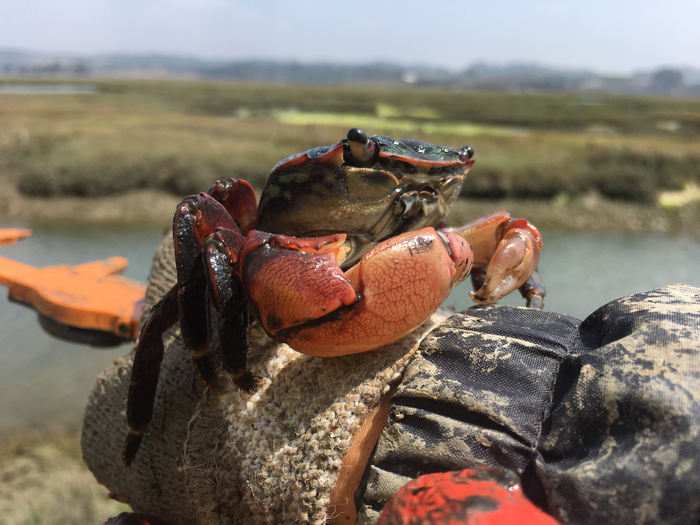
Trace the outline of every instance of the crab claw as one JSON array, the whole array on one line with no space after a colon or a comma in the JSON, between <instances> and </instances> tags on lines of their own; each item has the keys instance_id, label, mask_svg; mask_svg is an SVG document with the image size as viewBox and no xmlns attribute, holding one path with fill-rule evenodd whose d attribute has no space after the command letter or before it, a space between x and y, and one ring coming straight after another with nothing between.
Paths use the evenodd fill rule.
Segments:
<instances>
[{"instance_id":1,"label":"crab claw","mask_svg":"<svg viewBox=\"0 0 700 525\"><path fill-rule=\"evenodd\" d=\"M541 235L535 226L523 219L514 219L504 210L486 216L473 221L462 227L443 230L460 236L472 245L474 253L474 274L479 276L474 282L480 282L479 290L470 294L471 299L478 304L489 304L497 301L526 283L536 270L542 245ZM533 303L534 307L541 308L541 299L539 303ZM536 292L543 296L543 292ZM481 280L485 272L485 277Z\"/></svg>"},{"instance_id":2,"label":"crab claw","mask_svg":"<svg viewBox=\"0 0 700 525\"><path fill-rule=\"evenodd\" d=\"M479 304L489 304L497 301L523 285L536 269L539 259L541 243L531 229L526 227L522 228L512 225L505 232L488 266L484 283L479 290L470 293L470 299ZM512 222L516 223L525 221L520 219Z\"/></svg>"},{"instance_id":3,"label":"crab claw","mask_svg":"<svg viewBox=\"0 0 700 525\"><path fill-rule=\"evenodd\" d=\"M363 256L360 262L344 273L323 252L316 256L290 252L282 268L277 266L281 253L266 261L266 251L256 250L248 259L246 271L254 270L245 280L259 320L274 339L288 343L295 351L311 355L329 357L368 351L399 340L427 320L447 297L452 289L466 278L471 268L473 257L469 244L459 236L449 233L436 232L432 227L395 236L378 244ZM296 287L304 283L303 290L281 293L281 287L276 285L276 294L266 298L270 280L262 277L268 273L277 275L279 280L293 274ZM266 288L250 286L257 277L267 284ZM290 298L285 304L272 304L271 300L279 302L279 297ZM318 305L317 312L308 310L307 304Z\"/></svg>"}]
</instances>

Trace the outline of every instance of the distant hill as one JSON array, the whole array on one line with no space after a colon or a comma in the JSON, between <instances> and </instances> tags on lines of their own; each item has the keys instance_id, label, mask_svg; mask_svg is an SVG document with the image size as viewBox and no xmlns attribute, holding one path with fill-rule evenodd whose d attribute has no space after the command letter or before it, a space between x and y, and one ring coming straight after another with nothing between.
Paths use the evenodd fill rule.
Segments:
<instances>
[{"instance_id":1,"label":"distant hill","mask_svg":"<svg viewBox=\"0 0 700 525\"><path fill-rule=\"evenodd\" d=\"M375 63L360 65L348 65L325 63L306 64L302 63L259 60L235 61L218 61L167 55L59 55L0 48L0 75L12 77L128 77L151 78L193 78L301 84L340 84L430 86L461 90L475 90L650 94L682 96L700 96L700 70L669 67L625 76L607 76L588 71L570 71L523 63L498 66L479 62L461 72L424 66L408 67L390 63Z\"/></svg>"}]
</instances>

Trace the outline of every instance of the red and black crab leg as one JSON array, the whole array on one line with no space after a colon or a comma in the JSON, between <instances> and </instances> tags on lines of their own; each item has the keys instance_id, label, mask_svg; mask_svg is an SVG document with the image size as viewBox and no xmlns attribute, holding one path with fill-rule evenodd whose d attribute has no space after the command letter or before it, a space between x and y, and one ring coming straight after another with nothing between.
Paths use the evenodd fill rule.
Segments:
<instances>
[{"instance_id":1,"label":"red and black crab leg","mask_svg":"<svg viewBox=\"0 0 700 525\"><path fill-rule=\"evenodd\" d=\"M239 278L234 275L230 267L237 259L239 253L230 251L235 242L240 250L244 242L244 238L224 239L217 237L216 247L207 248L207 273L210 298L219 315L219 345L224 369L228 372L236 385L247 392L254 391L259 381L254 375L246 370L248 342L248 331L250 316L246 297ZM257 225L257 199L253 188L247 181L229 178L220 180L210 187L207 193L224 207L245 235ZM220 235L227 236L228 230L223 230Z\"/></svg>"},{"instance_id":2,"label":"red and black crab leg","mask_svg":"<svg viewBox=\"0 0 700 525\"><path fill-rule=\"evenodd\" d=\"M174 218L174 240L178 287L179 320L183 339L192 356L193 362L202 380L211 389L217 391L222 388L216 376L216 369L209 350L209 343L206 284L203 262L203 246L206 239L214 230L218 220L228 216L224 208L207 194L199 194L187 198L179 205ZM234 222L228 217L228 222Z\"/></svg>"},{"instance_id":3,"label":"red and black crab leg","mask_svg":"<svg viewBox=\"0 0 700 525\"><path fill-rule=\"evenodd\" d=\"M127 404L127 416L130 428L123 451L123 462L127 468L132 464L139 447L144 433L152 417L153 405L164 349L162 339L162 334L179 320L184 342L191 352L194 363L204 383L212 390L220 390L221 386L216 375L216 368L209 351L209 326L207 284L203 261L203 250L205 242L218 227L231 229L231 234L243 239L241 231L222 204L209 195L201 193L187 198L179 205L174 217L173 230L177 275L177 284L154 307L150 317L143 326L135 356ZM242 247L242 240L236 248Z\"/></svg>"},{"instance_id":4,"label":"red and black crab leg","mask_svg":"<svg viewBox=\"0 0 700 525\"><path fill-rule=\"evenodd\" d=\"M535 269L532 274L523 285L518 288L521 295L526 301L526 306L533 309L542 310L544 307L544 300L546 293L545 286L541 277L537 269Z\"/></svg>"},{"instance_id":5,"label":"red and black crab leg","mask_svg":"<svg viewBox=\"0 0 700 525\"><path fill-rule=\"evenodd\" d=\"M230 178L220 180L210 187L207 193L223 206L240 228L245 236L251 230L255 228L257 217L257 202L254 190L247 181Z\"/></svg>"},{"instance_id":6,"label":"red and black crab leg","mask_svg":"<svg viewBox=\"0 0 700 525\"><path fill-rule=\"evenodd\" d=\"M234 270L244 240L242 236L229 230L218 230L205 242L205 256L204 260L209 298L218 315L218 345L224 370L229 374L236 385L247 393L256 389L259 379L246 369L248 342L249 313L248 301L239 276Z\"/></svg>"},{"instance_id":7,"label":"red and black crab leg","mask_svg":"<svg viewBox=\"0 0 700 525\"><path fill-rule=\"evenodd\" d=\"M186 346L190 351L196 370L207 387L215 391L219 391L223 388L216 375L216 366L210 353L209 342L209 321L206 279L201 259L199 263L195 268L196 272L189 280L179 285L178 298L180 324L182 336Z\"/></svg>"},{"instance_id":8,"label":"red and black crab leg","mask_svg":"<svg viewBox=\"0 0 700 525\"><path fill-rule=\"evenodd\" d=\"M180 322L184 342L191 352L193 361L204 383L212 390L219 391L222 387L216 376L216 369L209 349L209 325L206 271L204 267L204 244L215 230L228 230L238 237L239 249L242 244L242 233L223 205L207 194L200 194L187 198L178 208L174 222L174 236L176 263L179 290L178 295Z\"/></svg>"},{"instance_id":9,"label":"red and black crab leg","mask_svg":"<svg viewBox=\"0 0 700 525\"><path fill-rule=\"evenodd\" d=\"M143 326L135 354L128 394L127 407L127 418L130 429L126 439L122 457L124 465L129 468L133 461L140 445L144 433L152 416L157 384L164 352L162 334L178 321L177 284L153 307L149 317Z\"/></svg>"}]
</instances>

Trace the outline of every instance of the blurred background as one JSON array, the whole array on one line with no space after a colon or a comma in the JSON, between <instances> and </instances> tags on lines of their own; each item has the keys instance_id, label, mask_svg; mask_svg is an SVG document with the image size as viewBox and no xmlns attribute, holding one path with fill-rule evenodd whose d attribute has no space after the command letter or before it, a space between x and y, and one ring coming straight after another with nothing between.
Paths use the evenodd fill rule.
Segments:
<instances>
[{"instance_id":1,"label":"blurred background","mask_svg":"<svg viewBox=\"0 0 700 525\"><path fill-rule=\"evenodd\" d=\"M539 268L548 289L546 309L582 318L612 299L676 282L700 286L700 31L700 4L691 0L648 1L530 2L404 1L369 2L178 0L119 1L115 0L8 0L0 3L0 227L31 227L35 236L0 250L0 255L34 265L77 264L116 255L129 258L128 277L145 283L153 251L169 226L176 204L189 193L206 190L218 177L246 178L260 191L270 169L286 156L342 139L350 127L360 127L369 133L419 139L448 146L473 145L476 163L449 220L455 225L503 208L540 226L545 245ZM83 407L97 375L114 359L130 352L130 344L107 350L58 341L40 330L34 311L2 299L0 310L0 524L98 523L128 507L111 501L82 465L78 443ZM470 306L465 285L446 301L459 310ZM519 306L517 296L504 302Z\"/></svg>"}]
</instances>

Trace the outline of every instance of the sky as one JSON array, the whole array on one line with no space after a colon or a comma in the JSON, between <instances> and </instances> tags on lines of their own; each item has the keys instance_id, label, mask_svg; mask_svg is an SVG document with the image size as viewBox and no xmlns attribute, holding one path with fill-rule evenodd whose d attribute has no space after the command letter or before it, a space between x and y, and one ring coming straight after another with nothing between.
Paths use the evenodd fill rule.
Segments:
<instances>
[{"instance_id":1,"label":"sky","mask_svg":"<svg viewBox=\"0 0 700 525\"><path fill-rule=\"evenodd\" d=\"M0 0L0 48L57 53L86 54L120 53L139 54L171 54L210 59L264 59L361 64L380 62L438 67L459 71L479 61L497 65L525 63L610 74L625 74L667 66L700 68L700 0L531 0L423 0L342 0L85 0Z\"/></svg>"}]
</instances>

